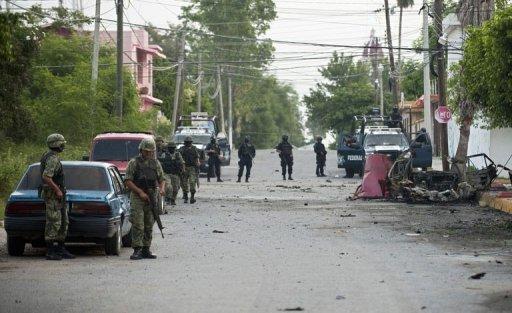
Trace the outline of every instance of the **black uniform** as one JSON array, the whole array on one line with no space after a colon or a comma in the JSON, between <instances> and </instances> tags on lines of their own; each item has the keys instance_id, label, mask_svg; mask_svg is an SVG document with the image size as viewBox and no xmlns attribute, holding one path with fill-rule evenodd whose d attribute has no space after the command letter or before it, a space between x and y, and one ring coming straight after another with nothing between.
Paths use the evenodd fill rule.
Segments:
<instances>
[{"instance_id":1,"label":"black uniform","mask_svg":"<svg viewBox=\"0 0 512 313\"><path fill-rule=\"evenodd\" d=\"M316 175L319 176L325 176L324 172L324 168L326 163L326 156L327 152L324 145L321 141L319 141L315 143L314 147L314 151L316 154Z\"/></svg>"},{"instance_id":2,"label":"black uniform","mask_svg":"<svg viewBox=\"0 0 512 313\"><path fill-rule=\"evenodd\" d=\"M215 174L217 178L217 181L222 181L220 178L221 173L220 168L220 147L217 142L216 143L213 139L206 147L205 151L206 149L209 158L208 159L208 164L209 166L207 176L208 182L210 179L210 177L213 177L213 173L215 170Z\"/></svg>"},{"instance_id":3,"label":"black uniform","mask_svg":"<svg viewBox=\"0 0 512 313\"><path fill-rule=\"evenodd\" d=\"M291 180L291 176L293 171L293 152L292 154L293 147L287 140L283 140L276 148L279 152L279 156L281 160L281 163L283 179L285 179L287 170L288 170L288 179Z\"/></svg>"},{"instance_id":4,"label":"black uniform","mask_svg":"<svg viewBox=\"0 0 512 313\"><path fill-rule=\"evenodd\" d=\"M256 152L254 146L247 140L246 139L239 148L238 151L239 162L237 163L239 164L238 181L239 183L243 174L244 168L245 166L246 170L246 183L250 177L252 165L252 161L256 154Z\"/></svg>"}]
</instances>

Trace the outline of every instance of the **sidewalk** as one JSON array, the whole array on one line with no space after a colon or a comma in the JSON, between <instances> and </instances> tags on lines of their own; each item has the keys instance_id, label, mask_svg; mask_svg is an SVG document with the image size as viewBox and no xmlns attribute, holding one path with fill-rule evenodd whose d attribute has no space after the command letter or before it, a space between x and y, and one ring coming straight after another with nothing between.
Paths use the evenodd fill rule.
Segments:
<instances>
[{"instance_id":1,"label":"sidewalk","mask_svg":"<svg viewBox=\"0 0 512 313\"><path fill-rule=\"evenodd\" d=\"M486 206L508 213L512 213L512 191L508 190L509 191L488 191L480 193L478 197L479 201L479 205L483 207Z\"/></svg>"}]
</instances>

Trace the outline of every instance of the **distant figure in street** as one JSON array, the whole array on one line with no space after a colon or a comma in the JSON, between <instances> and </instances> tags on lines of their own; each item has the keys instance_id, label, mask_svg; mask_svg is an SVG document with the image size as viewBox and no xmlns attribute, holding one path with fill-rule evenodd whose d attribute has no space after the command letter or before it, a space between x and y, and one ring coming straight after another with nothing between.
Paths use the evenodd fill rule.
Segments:
<instances>
[{"instance_id":1,"label":"distant figure in street","mask_svg":"<svg viewBox=\"0 0 512 313\"><path fill-rule=\"evenodd\" d=\"M210 143L206 146L205 152L206 152L209 158L208 159L208 164L209 166L207 176L207 182L210 182L210 179L213 175L214 171L217 178L217 182L222 182L222 179L220 177L221 173L220 164L220 147L215 137L213 136L212 135Z\"/></svg>"},{"instance_id":2,"label":"distant figure in street","mask_svg":"<svg viewBox=\"0 0 512 313\"><path fill-rule=\"evenodd\" d=\"M316 155L316 173L317 177L323 177L327 176L324 173L324 169L326 162L326 158L327 152L323 143L322 142L322 137L318 136L317 141L314 146L314 151Z\"/></svg>"},{"instance_id":3,"label":"distant figure in street","mask_svg":"<svg viewBox=\"0 0 512 313\"><path fill-rule=\"evenodd\" d=\"M255 148L252 144L249 136L246 136L243 143L241 145L238 150L239 166L238 178L237 182L240 184L242 175L243 175L244 167L246 168L245 182L248 182L250 177L252 165L253 165L253 160L256 154Z\"/></svg>"},{"instance_id":4,"label":"distant figure in street","mask_svg":"<svg viewBox=\"0 0 512 313\"><path fill-rule=\"evenodd\" d=\"M403 130L402 119L402 117L399 111L398 107L394 107L390 116L390 120L388 124L389 127L392 128L399 128L402 130Z\"/></svg>"},{"instance_id":5,"label":"distant figure in street","mask_svg":"<svg viewBox=\"0 0 512 313\"><path fill-rule=\"evenodd\" d=\"M66 142L65 138L60 134L52 134L47 137L47 145L49 149L42 157L40 163L40 170L42 183L40 188L41 196L44 200L46 213L45 236L47 251L46 259L51 260L72 259L76 257L67 251L64 244L67 236L69 222L68 211L66 208L66 192L64 182L64 174L62 165L58 155L64 150Z\"/></svg>"},{"instance_id":6,"label":"distant figure in street","mask_svg":"<svg viewBox=\"0 0 512 313\"><path fill-rule=\"evenodd\" d=\"M293 180L292 176L293 166L293 152L292 154L293 146L288 142L288 138L287 134L282 136L282 141L280 142L276 148L276 150L278 153L281 160L281 163L283 180L286 180L286 173L288 169L288 180Z\"/></svg>"},{"instance_id":7,"label":"distant figure in street","mask_svg":"<svg viewBox=\"0 0 512 313\"><path fill-rule=\"evenodd\" d=\"M176 205L176 199L178 192L180 188L180 178L185 169L184 161L180 153L176 149L176 145L174 142L170 142L167 146L164 156L160 161L162 165L166 182L166 200L170 202L171 205Z\"/></svg>"},{"instance_id":8,"label":"distant figure in street","mask_svg":"<svg viewBox=\"0 0 512 313\"><path fill-rule=\"evenodd\" d=\"M184 160L185 164L185 169L182 176L182 186L184 197L184 203L188 203L188 193L190 190L190 204L196 203L195 196L196 190L196 186L198 178L200 163L200 154L198 149L193 145L192 146L193 141L191 137L187 136L184 141L184 145L179 150Z\"/></svg>"}]
</instances>

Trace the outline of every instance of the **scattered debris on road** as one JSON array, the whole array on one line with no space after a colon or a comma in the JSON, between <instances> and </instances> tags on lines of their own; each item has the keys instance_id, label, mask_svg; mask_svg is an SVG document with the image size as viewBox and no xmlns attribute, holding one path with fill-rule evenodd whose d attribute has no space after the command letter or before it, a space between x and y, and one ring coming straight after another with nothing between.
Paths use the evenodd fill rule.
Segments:
<instances>
[{"instance_id":1,"label":"scattered debris on road","mask_svg":"<svg viewBox=\"0 0 512 313\"><path fill-rule=\"evenodd\" d=\"M277 311L304 311L304 308L300 307L294 307L296 308L290 308L280 309Z\"/></svg>"},{"instance_id":2,"label":"scattered debris on road","mask_svg":"<svg viewBox=\"0 0 512 313\"><path fill-rule=\"evenodd\" d=\"M229 233L227 231L215 230L214 229L212 233Z\"/></svg>"},{"instance_id":3,"label":"scattered debris on road","mask_svg":"<svg viewBox=\"0 0 512 313\"><path fill-rule=\"evenodd\" d=\"M356 215L350 213L348 214L341 214L340 217L356 217Z\"/></svg>"},{"instance_id":4,"label":"scattered debris on road","mask_svg":"<svg viewBox=\"0 0 512 313\"><path fill-rule=\"evenodd\" d=\"M469 277L471 279L478 280L484 277L487 274L484 272L480 272L482 273L478 273L473 275Z\"/></svg>"}]
</instances>

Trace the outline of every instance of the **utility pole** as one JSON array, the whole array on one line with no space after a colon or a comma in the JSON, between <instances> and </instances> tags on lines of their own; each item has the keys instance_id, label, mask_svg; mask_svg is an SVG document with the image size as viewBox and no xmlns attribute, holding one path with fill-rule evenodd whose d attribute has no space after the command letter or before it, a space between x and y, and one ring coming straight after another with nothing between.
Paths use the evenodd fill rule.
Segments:
<instances>
[{"instance_id":1,"label":"utility pole","mask_svg":"<svg viewBox=\"0 0 512 313\"><path fill-rule=\"evenodd\" d=\"M385 5L386 25L386 30L387 28L386 35L388 44L388 48L390 65L391 73L390 77L391 77L392 90L393 102L393 106L398 106L398 88L396 76L396 71L394 59L391 32L390 20L389 5L389 0L384 0ZM385 113L381 112L383 114Z\"/></svg>"},{"instance_id":2,"label":"utility pole","mask_svg":"<svg viewBox=\"0 0 512 313\"><path fill-rule=\"evenodd\" d=\"M233 140L232 136L233 132L233 122L232 101L232 80L231 73L229 73L228 76L228 116L229 120L228 133L228 138L230 147L233 147Z\"/></svg>"},{"instance_id":3,"label":"utility pole","mask_svg":"<svg viewBox=\"0 0 512 313\"><path fill-rule=\"evenodd\" d=\"M91 86L93 98L95 96L98 76L99 51L99 35L101 7L101 0L96 0L95 13L95 19L93 39L93 46L92 65Z\"/></svg>"},{"instance_id":4,"label":"utility pole","mask_svg":"<svg viewBox=\"0 0 512 313\"><path fill-rule=\"evenodd\" d=\"M174 132L178 128L176 127L177 123L177 116L181 87L182 73L183 69L184 55L185 44L184 31L184 27L183 25L182 32L180 35L179 42L179 50L178 63L177 76L175 84L175 90L173 107L172 116L172 125Z\"/></svg>"},{"instance_id":5,"label":"utility pole","mask_svg":"<svg viewBox=\"0 0 512 313\"><path fill-rule=\"evenodd\" d=\"M197 112L201 112L202 90L202 80L203 76L202 69L202 56L203 55L199 54L198 71L198 76L197 95Z\"/></svg>"},{"instance_id":6,"label":"utility pole","mask_svg":"<svg viewBox=\"0 0 512 313\"><path fill-rule=\"evenodd\" d=\"M444 53L445 53L445 48L438 40L437 45L437 51L436 55L438 75L438 81L439 107L446 106L446 69ZM448 152L448 146L447 123L440 123L439 127L440 131L441 159L442 158L443 171L449 171ZM434 28L436 31L436 38L439 39L442 35L443 0L434 0Z\"/></svg>"},{"instance_id":7,"label":"utility pole","mask_svg":"<svg viewBox=\"0 0 512 313\"><path fill-rule=\"evenodd\" d=\"M219 103L220 119L221 127L221 132L226 133L225 130L224 108L223 103L222 89L221 72L221 66L219 65L217 65L217 78L219 86L219 91L218 95Z\"/></svg>"},{"instance_id":8,"label":"utility pole","mask_svg":"<svg viewBox=\"0 0 512 313\"><path fill-rule=\"evenodd\" d=\"M122 121L123 113L123 34L123 0L117 0L117 48L117 56L116 79L116 96L117 94L116 103L116 114Z\"/></svg>"},{"instance_id":9,"label":"utility pole","mask_svg":"<svg viewBox=\"0 0 512 313\"><path fill-rule=\"evenodd\" d=\"M383 69L382 65L379 65L378 68L378 73L379 91L379 96L380 110L380 114L383 115L384 115L384 103L383 84L383 79L382 75L383 73Z\"/></svg>"},{"instance_id":10,"label":"utility pole","mask_svg":"<svg viewBox=\"0 0 512 313\"><path fill-rule=\"evenodd\" d=\"M427 0L423 0L423 65L423 82L424 94L423 98L424 106L424 124L428 134L433 138L433 124L431 108L430 93L431 93L430 86L430 67L429 42L428 19L428 13L429 8L428 5Z\"/></svg>"}]
</instances>

